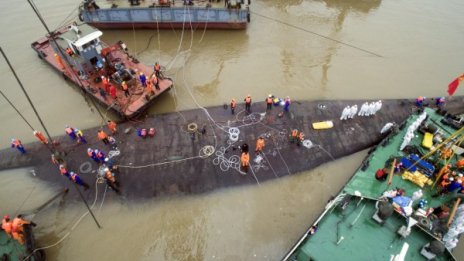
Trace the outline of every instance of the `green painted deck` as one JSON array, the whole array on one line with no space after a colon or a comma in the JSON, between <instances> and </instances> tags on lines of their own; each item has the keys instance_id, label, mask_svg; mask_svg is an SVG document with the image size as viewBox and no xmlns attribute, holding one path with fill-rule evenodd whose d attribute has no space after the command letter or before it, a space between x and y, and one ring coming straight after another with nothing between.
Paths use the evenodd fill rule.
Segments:
<instances>
[{"instance_id":1,"label":"green painted deck","mask_svg":"<svg viewBox=\"0 0 464 261\"><path fill-rule=\"evenodd\" d=\"M4 231L0 229L0 258L5 254L9 255L10 259L8 260L21 260L20 256L21 257L25 257L26 250L25 246L20 245L17 241L8 237Z\"/></svg>"},{"instance_id":2,"label":"green painted deck","mask_svg":"<svg viewBox=\"0 0 464 261\"><path fill-rule=\"evenodd\" d=\"M400 157L405 155L399 148L409 125L417 119L419 115L414 115L407 119L406 127L395 135L385 147L379 146L370 154L368 159L369 163L369 167L364 171L360 169L355 173L353 177L343 189L347 194L352 194L356 191L360 191L364 197L371 198L378 198L384 191L398 187L402 188L406 191L405 195L409 197L421 187L407 180L404 180L400 175L394 174L391 186L388 186L387 182L380 182L375 179L375 172L379 169L384 167L387 160L391 157ZM451 193L442 197L433 198L430 196L436 193L436 187L433 189L427 185L422 188L424 198L428 201L428 205L434 207L450 201L453 197ZM429 116L426 122L430 122L443 130L444 134L449 135L456 131L440 123L441 116L431 109L426 109L427 115ZM416 131L415 135L410 144L418 145L419 148L423 138L422 134ZM429 151L423 148L422 152L425 154Z\"/></svg>"},{"instance_id":3,"label":"green painted deck","mask_svg":"<svg viewBox=\"0 0 464 261\"><path fill-rule=\"evenodd\" d=\"M375 202L385 191L398 187L405 190L405 196L409 197L421 187L405 179L398 174L393 175L392 184L388 186L387 181L381 182L375 179L375 172L379 169L384 168L387 161L392 157L401 157L406 155L399 149L409 125L417 119L420 115L412 115L406 120L405 127L396 134L389 138L389 142L385 146L379 145L367 156L364 162L369 162L369 166L364 170L359 168L344 188L341 194L355 195L356 190L365 198L358 204L360 198L352 195L353 199L344 211L337 204L318 222L318 232L304 239L294 252L289 256L288 260L306 261L311 260L390 260L391 256L399 254L405 241L410 245L405 260L426 260L420 253L423 246L433 240L432 235L416 225L412 229L411 233L406 239L402 239L397 233L398 229L406 223L406 218L395 212L393 216L386 221L384 225L379 224L371 218L375 212ZM422 189L424 198L428 201L428 207L436 207L444 203L453 203L456 195L451 193L432 199L432 195L436 193L436 189L426 185ZM439 122L443 117L439 115L432 109L425 109L428 116L425 122L432 123L439 128L445 136L451 135L455 130ZM423 134L416 130L415 136L409 144L421 147ZM434 260L456 260L447 250L444 255ZM425 154L429 151L422 147L419 152ZM444 161L431 157L431 161L440 161L441 165ZM337 246L337 242L342 237L344 238ZM450 161L454 166L456 158ZM358 216L359 217L355 224L351 225Z\"/></svg>"},{"instance_id":4,"label":"green painted deck","mask_svg":"<svg viewBox=\"0 0 464 261\"><path fill-rule=\"evenodd\" d=\"M399 254L405 242L409 244L409 248L406 255L405 260L426 260L421 256L420 251L424 245L428 243L430 239L423 231L416 227L412 228L411 235L404 240L397 234L397 230L405 224L405 219L396 213L382 225L379 224L371 218L375 211L375 201L366 199L358 205L359 197L350 202L348 206L344 211L339 207L335 207L332 213L320 221L318 231L310 237L297 253L297 260L301 261L314 260L353 260L386 261L390 260L391 256ZM450 260L451 257L444 256L434 260ZM337 245L337 241L342 236L345 238ZM351 226L360 213L358 220Z\"/></svg>"}]
</instances>

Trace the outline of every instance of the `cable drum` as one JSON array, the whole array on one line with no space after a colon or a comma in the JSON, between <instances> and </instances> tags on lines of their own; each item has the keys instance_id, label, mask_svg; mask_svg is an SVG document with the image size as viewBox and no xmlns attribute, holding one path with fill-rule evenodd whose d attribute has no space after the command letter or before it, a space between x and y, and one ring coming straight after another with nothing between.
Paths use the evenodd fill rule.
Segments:
<instances>
[{"instance_id":1,"label":"cable drum","mask_svg":"<svg viewBox=\"0 0 464 261\"><path fill-rule=\"evenodd\" d=\"M229 132L229 139L234 142L238 141L240 132L241 131L237 128L235 127L231 127L233 128L230 128L228 132Z\"/></svg>"},{"instance_id":2,"label":"cable drum","mask_svg":"<svg viewBox=\"0 0 464 261\"><path fill-rule=\"evenodd\" d=\"M90 162L89 161L85 161L87 162L82 163L79 168L79 172L83 174L86 174L91 172L92 170L92 166Z\"/></svg>"},{"instance_id":3,"label":"cable drum","mask_svg":"<svg viewBox=\"0 0 464 261\"><path fill-rule=\"evenodd\" d=\"M215 150L215 148L214 147L210 145L207 145L205 146L200 150L199 155L201 158L207 158L214 154Z\"/></svg>"},{"instance_id":4,"label":"cable drum","mask_svg":"<svg viewBox=\"0 0 464 261\"><path fill-rule=\"evenodd\" d=\"M110 158L110 159L116 156L119 156L120 155L120 151L118 150L112 150L111 151L110 150L108 154L108 158Z\"/></svg>"},{"instance_id":5,"label":"cable drum","mask_svg":"<svg viewBox=\"0 0 464 261\"><path fill-rule=\"evenodd\" d=\"M197 132L198 126L196 123L191 123L187 125L187 129L189 133L193 133Z\"/></svg>"},{"instance_id":6,"label":"cable drum","mask_svg":"<svg viewBox=\"0 0 464 261\"><path fill-rule=\"evenodd\" d=\"M308 139L307 139L303 141L302 144L303 146L309 149L309 148L313 147L313 143Z\"/></svg>"}]
</instances>

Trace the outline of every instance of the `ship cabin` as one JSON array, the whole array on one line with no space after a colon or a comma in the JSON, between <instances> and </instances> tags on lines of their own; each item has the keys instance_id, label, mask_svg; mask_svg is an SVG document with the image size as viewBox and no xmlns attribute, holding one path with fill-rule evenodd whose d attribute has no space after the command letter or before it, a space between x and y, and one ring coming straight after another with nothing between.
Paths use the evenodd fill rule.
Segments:
<instances>
[{"instance_id":1,"label":"ship cabin","mask_svg":"<svg viewBox=\"0 0 464 261\"><path fill-rule=\"evenodd\" d=\"M58 37L56 41L59 47L63 52L65 54L66 58L71 65L76 66L76 70L78 71L80 76L86 78L89 74L93 74L93 72L103 69L105 65L105 60L102 55L103 46L100 38L103 34L102 32L86 24L82 24L80 25L71 25L69 30Z\"/></svg>"}]
</instances>

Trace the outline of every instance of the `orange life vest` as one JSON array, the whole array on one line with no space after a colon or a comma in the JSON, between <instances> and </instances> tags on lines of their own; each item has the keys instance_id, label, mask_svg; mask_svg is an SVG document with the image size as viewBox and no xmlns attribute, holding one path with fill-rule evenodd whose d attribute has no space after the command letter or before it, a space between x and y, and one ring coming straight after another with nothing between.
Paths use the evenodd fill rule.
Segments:
<instances>
[{"instance_id":1,"label":"orange life vest","mask_svg":"<svg viewBox=\"0 0 464 261\"><path fill-rule=\"evenodd\" d=\"M77 174L76 173L72 173L71 176L71 178L75 183L76 179Z\"/></svg>"},{"instance_id":2,"label":"orange life vest","mask_svg":"<svg viewBox=\"0 0 464 261\"><path fill-rule=\"evenodd\" d=\"M160 65L159 64L155 64L154 66L154 70L157 71L161 70L160 69Z\"/></svg>"},{"instance_id":3,"label":"orange life vest","mask_svg":"<svg viewBox=\"0 0 464 261\"><path fill-rule=\"evenodd\" d=\"M229 105L233 108L237 107L236 106L236 102L235 99L232 99L231 101L231 105Z\"/></svg>"},{"instance_id":4,"label":"orange life vest","mask_svg":"<svg viewBox=\"0 0 464 261\"><path fill-rule=\"evenodd\" d=\"M459 168L463 168L464 166L464 159L460 159L462 160L458 160L456 163L456 167Z\"/></svg>"},{"instance_id":5,"label":"orange life vest","mask_svg":"<svg viewBox=\"0 0 464 261\"><path fill-rule=\"evenodd\" d=\"M266 100L267 104L272 104L273 102L272 98L268 97Z\"/></svg>"},{"instance_id":6,"label":"orange life vest","mask_svg":"<svg viewBox=\"0 0 464 261\"><path fill-rule=\"evenodd\" d=\"M124 90L124 91L128 89L128 88L127 84L123 82L121 85L123 90Z\"/></svg>"},{"instance_id":7,"label":"orange life vest","mask_svg":"<svg viewBox=\"0 0 464 261\"><path fill-rule=\"evenodd\" d=\"M249 166L249 154L244 152L243 154L242 152L241 158L241 162L243 167Z\"/></svg>"},{"instance_id":8,"label":"orange life vest","mask_svg":"<svg viewBox=\"0 0 464 261\"><path fill-rule=\"evenodd\" d=\"M70 127L66 127L68 128L65 128L65 132L68 134L72 133L73 131Z\"/></svg>"},{"instance_id":9,"label":"orange life vest","mask_svg":"<svg viewBox=\"0 0 464 261\"><path fill-rule=\"evenodd\" d=\"M300 141L303 141L304 139L304 133L302 132L300 132L299 137Z\"/></svg>"},{"instance_id":10,"label":"orange life vest","mask_svg":"<svg viewBox=\"0 0 464 261\"><path fill-rule=\"evenodd\" d=\"M104 78L103 76L102 81L105 86L108 85L108 80L105 76Z\"/></svg>"},{"instance_id":11,"label":"orange life vest","mask_svg":"<svg viewBox=\"0 0 464 261\"><path fill-rule=\"evenodd\" d=\"M249 104L251 103L251 97L246 97L245 100L246 103Z\"/></svg>"},{"instance_id":12,"label":"orange life vest","mask_svg":"<svg viewBox=\"0 0 464 261\"><path fill-rule=\"evenodd\" d=\"M93 153L93 151L88 151L87 153L89 157L92 157Z\"/></svg>"},{"instance_id":13,"label":"orange life vest","mask_svg":"<svg viewBox=\"0 0 464 261\"><path fill-rule=\"evenodd\" d=\"M21 141L16 139L17 140L15 140L11 143L16 147L22 146L21 145Z\"/></svg>"},{"instance_id":14,"label":"orange life vest","mask_svg":"<svg viewBox=\"0 0 464 261\"><path fill-rule=\"evenodd\" d=\"M17 232L15 233L22 232L23 232L23 226L24 224L28 224L30 222L27 222L17 217L13 219L12 226L12 232Z\"/></svg>"},{"instance_id":15,"label":"orange life vest","mask_svg":"<svg viewBox=\"0 0 464 261\"><path fill-rule=\"evenodd\" d=\"M98 138L101 140L105 139L106 137L107 139L107 136L105 132L103 131L99 131L98 134Z\"/></svg>"},{"instance_id":16,"label":"orange life vest","mask_svg":"<svg viewBox=\"0 0 464 261\"><path fill-rule=\"evenodd\" d=\"M112 182L115 182L115 178L114 177L110 171L107 171L105 175L106 179L107 179Z\"/></svg>"},{"instance_id":17,"label":"orange life vest","mask_svg":"<svg viewBox=\"0 0 464 261\"><path fill-rule=\"evenodd\" d=\"M2 219L2 228L7 234L11 234L12 230L12 222L10 221L7 222L6 219Z\"/></svg>"},{"instance_id":18,"label":"orange life vest","mask_svg":"<svg viewBox=\"0 0 464 261\"><path fill-rule=\"evenodd\" d=\"M256 150L262 150L265 144L264 139L258 139L256 143Z\"/></svg>"},{"instance_id":19,"label":"orange life vest","mask_svg":"<svg viewBox=\"0 0 464 261\"><path fill-rule=\"evenodd\" d=\"M116 131L116 123L112 121L111 120L108 124L108 128L113 131Z\"/></svg>"},{"instance_id":20,"label":"orange life vest","mask_svg":"<svg viewBox=\"0 0 464 261\"><path fill-rule=\"evenodd\" d=\"M298 130L294 129L295 130L292 130L291 136L295 138L298 137Z\"/></svg>"}]
</instances>

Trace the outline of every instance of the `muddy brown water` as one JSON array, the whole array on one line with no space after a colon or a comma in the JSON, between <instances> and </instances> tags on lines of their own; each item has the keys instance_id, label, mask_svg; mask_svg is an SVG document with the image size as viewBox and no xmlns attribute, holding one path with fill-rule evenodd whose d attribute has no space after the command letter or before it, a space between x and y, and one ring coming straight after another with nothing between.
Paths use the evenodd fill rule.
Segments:
<instances>
[{"instance_id":1,"label":"muddy brown water","mask_svg":"<svg viewBox=\"0 0 464 261\"><path fill-rule=\"evenodd\" d=\"M288 95L295 99L316 99L409 98L421 95L428 97L446 95L446 85L463 71L464 26L461 22L464 2L458 0L440 1L379 1L334 0L314 1L292 0L282 1L252 1L252 21L246 31L161 31L158 37L155 30L104 31L103 40L109 43L122 39L140 61L152 65L157 60L167 67L167 74L174 79L176 88L156 101L148 113L153 114L227 103L232 96L239 100L249 93L257 102L270 93L282 97ZM337 192L359 164L363 152L308 172L256 186L227 189L203 195L160 199L130 205L109 193L100 209L101 198L94 205L104 230L97 230L89 217L85 218L62 243L46 250L51 260L274 260L283 256L307 226L318 214L329 197ZM52 135L62 134L66 124L82 129L100 124L100 118L93 112L79 92L41 61L30 47L30 43L46 33L26 1L0 1L0 43L32 98ZM1 174L0 184L1 212L15 213L33 187L33 192L21 210L26 210L38 205L57 190L35 180L27 170L13 170ZM40 242L43 246L55 243L70 230L84 210L82 205L64 201L57 203L35 217L40 225L36 232ZM12 136L27 142L33 140L32 132L4 100L0 98L0 147L7 147ZM50 27L55 28L69 17L75 17L78 1L66 0L61 1L41 0L35 2ZM12 100L34 127L41 128L3 59L0 63L1 89ZM464 256L458 249L457 257L463 261ZM332 41L317 34L336 40Z\"/></svg>"}]
</instances>

